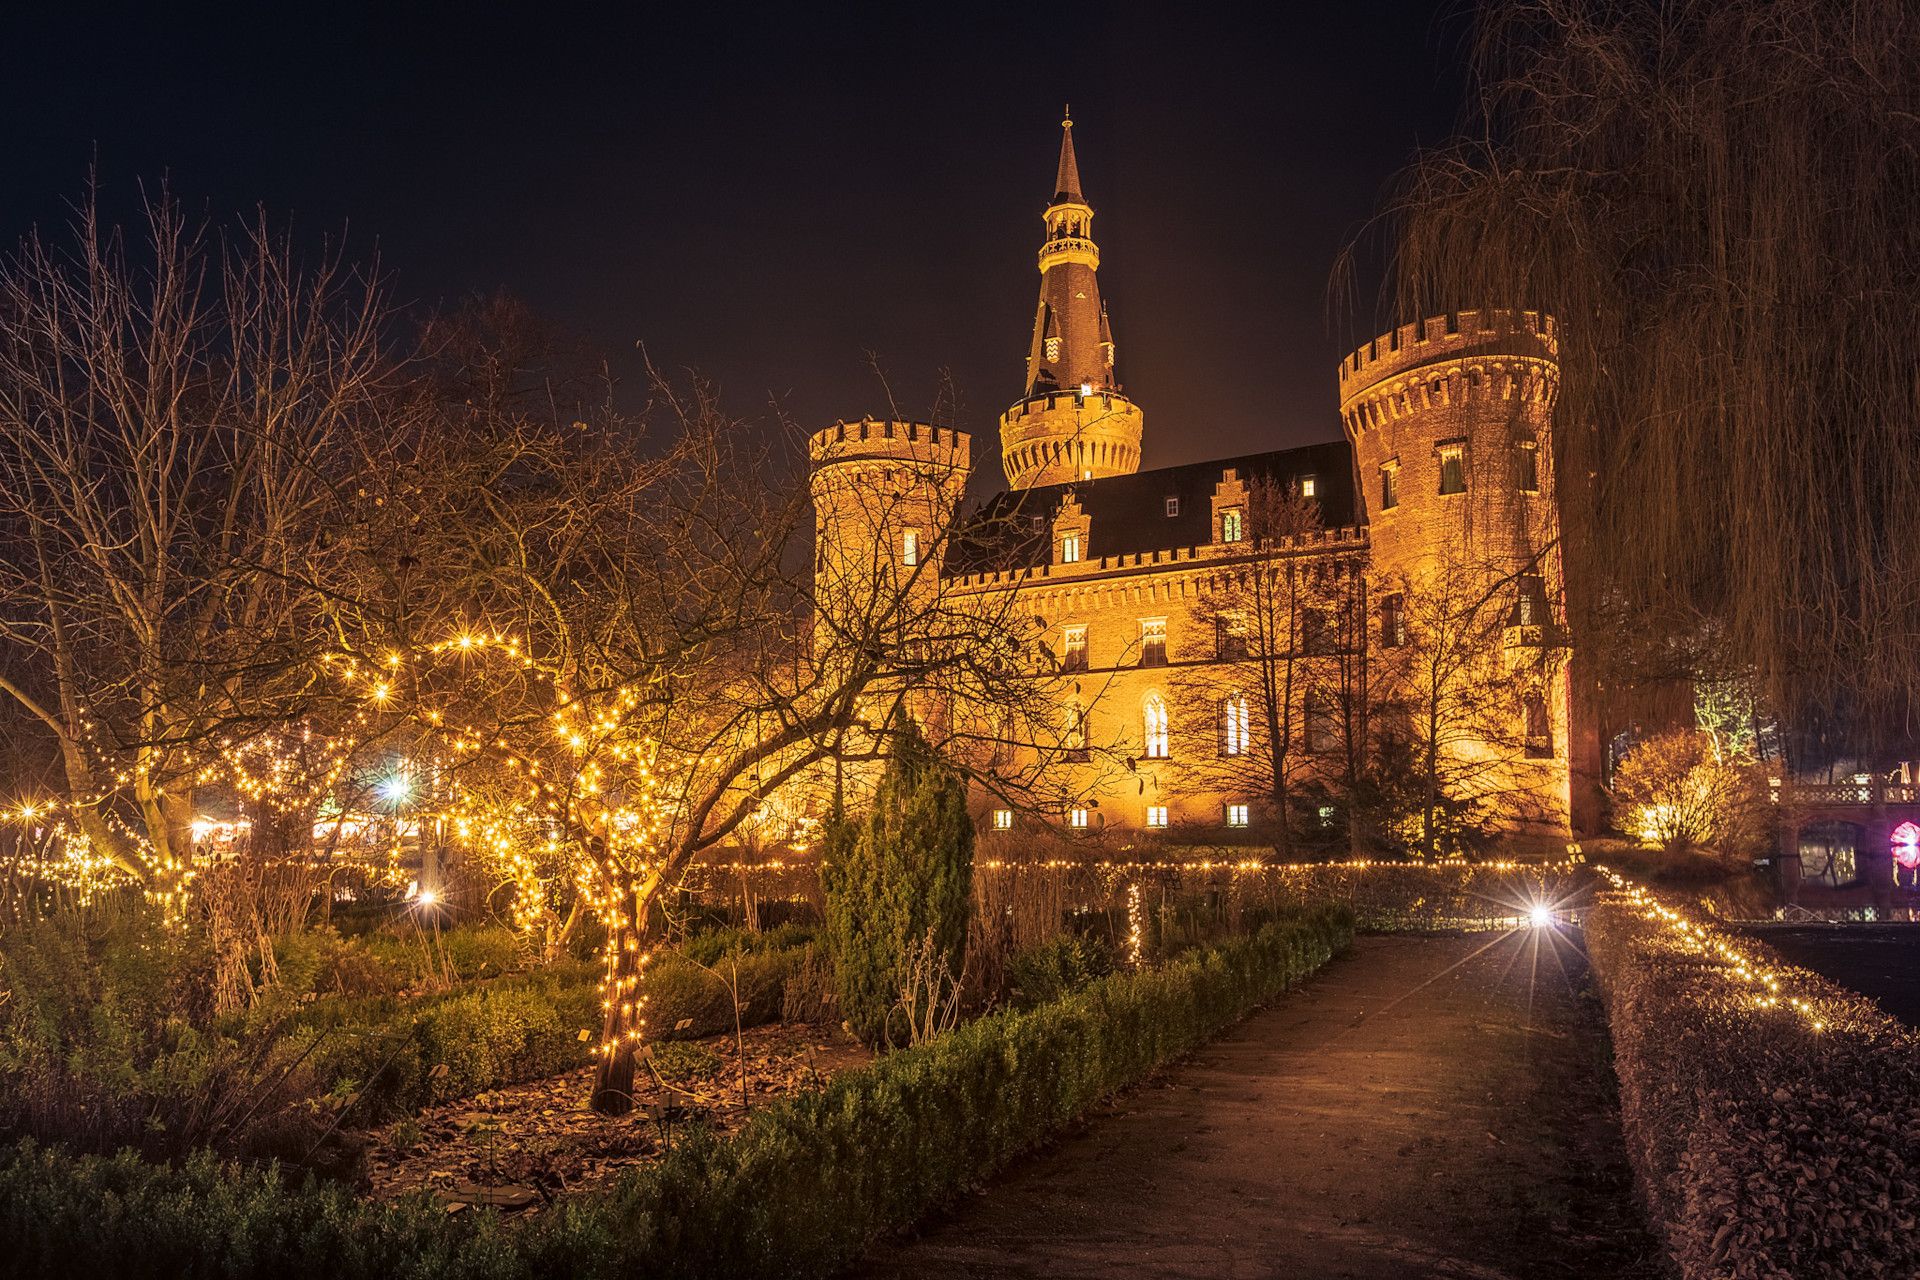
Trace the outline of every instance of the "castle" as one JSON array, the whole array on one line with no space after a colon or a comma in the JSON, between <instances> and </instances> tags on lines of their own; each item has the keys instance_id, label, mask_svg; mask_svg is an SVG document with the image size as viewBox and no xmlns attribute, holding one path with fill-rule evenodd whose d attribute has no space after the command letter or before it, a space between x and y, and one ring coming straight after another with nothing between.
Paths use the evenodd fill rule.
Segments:
<instances>
[{"instance_id":1,"label":"castle","mask_svg":"<svg viewBox=\"0 0 1920 1280\"><path fill-rule=\"evenodd\" d=\"M1337 367L1343 440L1141 472L1146 413L1120 385L1112 323L1099 290L1100 259L1068 119L1038 258L1040 285L1021 395L999 418L999 446L1008 489L971 513L960 506L973 461L967 433L907 421L840 423L811 437L819 581L883 583L914 612L932 608L1017 619L1041 654L1031 677L1040 700L1058 711L1049 728L1010 732L995 752L1019 754L1052 785L1015 799L986 784L975 793L981 826L1006 830L1038 820L1068 829L1260 838L1333 814L1330 798L1390 742L1414 771L1512 831L1558 840L1592 827L1598 740L1564 628L1551 426L1558 374L1554 320L1541 314L1462 311L1402 326L1350 353ZM1409 801L1417 820L1435 822L1436 797Z\"/></svg>"}]
</instances>

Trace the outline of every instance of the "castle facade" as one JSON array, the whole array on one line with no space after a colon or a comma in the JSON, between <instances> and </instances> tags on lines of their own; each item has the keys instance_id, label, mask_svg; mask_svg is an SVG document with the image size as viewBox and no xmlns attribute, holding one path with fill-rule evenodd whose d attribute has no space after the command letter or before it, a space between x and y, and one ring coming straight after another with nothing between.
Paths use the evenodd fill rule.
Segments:
<instances>
[{"instance_id":1,"label":"castle facade","mask_svg":"<svg viewBox=\"0 0 1920 1280\"><path fill-rule=\"evenodd\" d=\"M1037 263L1041 280L1021 395L999 418L999 450L1009 489L969 512L961 504L974 459L966 433L909 422L839 423L811 438L819 575L835 581L885 582L914 617L945 610L1015 620L1032 645L1034 698L1054 712L992 744L996 761L1015 755L1047 785L999 788L985 767L975 801L983 829L1047 822L1070 830L1180 833L1211 840L1239 831L1262 843L1341 822L1341 797L1401 787L1398 840L1413 840L1469 810L1511 831L1558 839L1591 828L1598 739L1565 630L1551 431L1558 375L1554 321L1542 314L1462 311L1398 327L1350 353L1337 367L1341 440L1141 472L1146 413L1120 385L1113 327L1099 288L1100 254L1067 120Z\"/></svg>"}]
</instances>

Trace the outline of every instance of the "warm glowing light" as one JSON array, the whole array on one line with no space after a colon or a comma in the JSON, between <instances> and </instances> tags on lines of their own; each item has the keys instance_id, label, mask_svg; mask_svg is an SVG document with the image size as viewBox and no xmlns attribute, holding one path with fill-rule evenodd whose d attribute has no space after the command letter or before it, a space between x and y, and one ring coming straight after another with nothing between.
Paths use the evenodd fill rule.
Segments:
<instances>
[{"instance_id":1,"label":"warm glowing light","mask_svg":"<svg viewBox=\"0 0 1920 1280\"><path fill-rule=\"evenodd\" d=\"M1530 922L1534 928L1544 928L1552 926L1555 921L1554 911L1546 904L1534 904L1531 909L1529 915Z\"/></svg>"},{"instance_id":2,"label":"warm glowing light","mask_svg":"<svg viewBox=\"0 0 1920 1280\"><path fill-rule=\"evenodd\" d=\"M405 801L412 794L412 781L403 773L397 773L382 781L379 786L379 794L388 801L397 804Z\"/></svg>"}]
</instances>

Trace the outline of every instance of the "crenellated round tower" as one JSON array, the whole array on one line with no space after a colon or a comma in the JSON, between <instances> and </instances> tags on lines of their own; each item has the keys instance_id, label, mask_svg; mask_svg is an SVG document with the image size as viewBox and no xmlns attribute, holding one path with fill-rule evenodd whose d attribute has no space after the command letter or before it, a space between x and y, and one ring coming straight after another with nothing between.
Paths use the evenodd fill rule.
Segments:
<instances>
[{"instance_id":1,"label":"crenellated round tower","mask_svg":"<svg viewBox=\"0 0 1920 1280\"><path fill-rule=\"evenodd\" d=\"M1595 763L1597 739L1586 699L1575 697L1567 639L1552 444L1553 414L1559 379L1555 320L1538 312L1490 310L1449 313L1395 328L1349 354L1339 365L1340 412L1354 454L1358 487L1369 530L1371 592L1383 663L1424 619L1429 630L1450 610L1456 635L1504 671L1502 706L1476 708L1454 748L1465 757L1501 762L1478 775L1486 791L1532 795L1535 812L1509 814L1519 826L1560 835L1592 825L1586 771Z\"/></svg>"},{"instance_id":2,"label":"crenellated round tower","mask_svg":"<svg viewBox=\"0 0 1920 1280\"><path fill-rule=\"evenodd\" d=\"M824 626L876 621L899 600L911 608L923 607L938 592L941 557L971 469L970 438L965 432L920 423L866 420L838 423L809 437L810 491L816 515L815 586Z\"/></svg>"},{"instance_id":3,"label":"crenellated round tower","mask_svg":"<svg viewBox=\"0 0 1920 1280\"><path fill-rule=\"evenodd\" d=\"M1098 287L1099 250L1090 233L1093 210L1082 194L1070 120L1065 119L1054 194L1043 215L1046 232L1037 260L1042 282L1026 364L1025 393L1000 419L1002 463L1010 488L1020 489L1135 472L1139 466L1144 412L1119 389L1112 325Z\"/></svg>"}]
</instances>

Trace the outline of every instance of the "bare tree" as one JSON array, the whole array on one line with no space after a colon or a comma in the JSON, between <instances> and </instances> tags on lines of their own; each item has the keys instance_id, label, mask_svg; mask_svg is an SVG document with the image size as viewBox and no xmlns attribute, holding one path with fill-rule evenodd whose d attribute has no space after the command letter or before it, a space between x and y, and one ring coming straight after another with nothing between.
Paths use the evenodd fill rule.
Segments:
<instances>
[{"instance_id":1,"label":"bare tree","mask_svg":"<svg viewBox=\"0 0 1920 1280\"><path fill-rule=\"evenodd\" d=\"M1614 657L1709 652L1709 671L1751 680L1765 700L1831 750L1867 755L1911 734L1920 669L1920 451L1914 450L1915 378L1911 339L1920 313L1920 18L1906 0L1691 0L1653 6L1588 0L1490 0L1479 9L1474 110L1459 141L1419 157L1389 210L1397 247L1397 302L1411 316L1469 305L1545 305L1560 315L1557 472L1594 481L1563 489L1568 577L1584 642L1611 618L1665 641L1604 646Z\"/></svg>"},{"instance_id":2,"label":"bare tree","mask_svg":"<svg viewBox=\"0 0 1920 1280\"><path fill-rule=\"evenodd\" d=\"M283 720L311 682L310 657L325 640L307 583L327 577L340 552L329 532L352 522L353 479L341 469L350 439L403 430L389 395L396 375L380 344L386 312L377 284L329 254L306 269L259 220L224 238L191 220L164 191L146 202L144 240L134 245L102 222L95 202L81 204L66 247L31 234L0 268L0 629L15 652L0 687L35 718L57 749L70 817L97 852L162 896L174 895L191 873L190 803L195 782L231 738Z\"/></svg>"}]
</instances>

